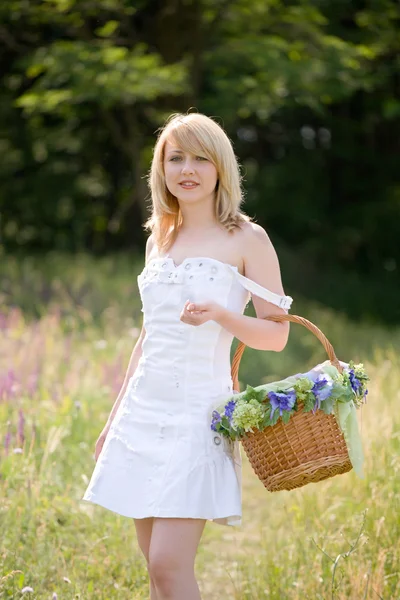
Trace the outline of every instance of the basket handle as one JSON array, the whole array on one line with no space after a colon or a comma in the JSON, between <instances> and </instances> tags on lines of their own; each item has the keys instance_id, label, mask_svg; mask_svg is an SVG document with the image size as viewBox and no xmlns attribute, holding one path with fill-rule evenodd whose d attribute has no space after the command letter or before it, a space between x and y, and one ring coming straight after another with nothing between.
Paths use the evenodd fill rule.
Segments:
<instances>
[{"instance_id":1,"label":"basket handle","mask_svg":"<svg viewBox=\"0 0 400 600\"><path fill-rule=\"evenodd\" d=\"M326 351L331 364L337 368L340 373L344 370L335 354L335 353L332 345L319 328L311 322L301 316L286 314L279 315L271 315L263 318L267 320L275 322L283 322L288 321L302 325L311 331L321 343ZM232 362L231 374L233 382L233 390L240 392L238 374L240 361L246 346L243 342L240 341L235 352Z\"/></svg>"}]
</instances>

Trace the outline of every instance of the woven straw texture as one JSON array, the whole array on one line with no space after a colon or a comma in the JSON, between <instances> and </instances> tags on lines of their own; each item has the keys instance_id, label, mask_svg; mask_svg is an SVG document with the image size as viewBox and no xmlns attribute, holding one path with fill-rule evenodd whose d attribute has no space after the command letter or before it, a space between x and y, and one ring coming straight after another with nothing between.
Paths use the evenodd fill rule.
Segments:
<instances>
[{"instance_id":1,"label":"woven straw texture","mask_svg":"<svg viewBox=\"0 0 400 600\"><path fill-rule=\"evenodd\" d=\"M352 467L344 438L334 415L327 415L321 410L306 413L302 412L302 405L299 405L299 411L294 413L286 425L280 419L277 424L260 431L249 432L242 442L243 447L255 473L270 492L292 489L316 482L350 471ZM302 317L294 315L272 315L265 319L277 322L289 321L300 324L310 330L320 341L324 347L332 364L341 372L342 368L329 341L315 325ZM232 363L232 377L235 390L239 391L238 373L240 361L246 345L239 341Z\"/></svg>"}]
</instances>

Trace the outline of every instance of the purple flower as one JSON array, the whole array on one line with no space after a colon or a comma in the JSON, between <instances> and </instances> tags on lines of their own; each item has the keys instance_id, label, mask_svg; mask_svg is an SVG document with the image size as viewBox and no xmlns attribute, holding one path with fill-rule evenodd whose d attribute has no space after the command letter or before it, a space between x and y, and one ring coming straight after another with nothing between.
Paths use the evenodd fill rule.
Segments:
<instances>
[{"instance_id":1,"label":"purple flower","mask_svg":"<svg viewBox=\"0 0 400 600\"><path fill-rule=\"evenodd\" d=\"M312 390L313 394L321 401L325 400L331 395L332 391L332 382L326 379L322 374L315 379L314 384Z\"/></svg>"},{"instance_id":2,"label":"purple flower","mask_svg":"<svg viewBox=\"0 0 400 600\"><path fill-rule=\"evenodd\" d=\"M222 418L218 411L214 410L212 414L212 418L211 429L214 431L216 431L216 424L222 420Z\"/></svg>"},{"instance_id":3,"label":"purple flower","mask_svg":"<svg viewBox=\"0 0 400 600\"><path fill-rule=\"evenodd\" d=\"M271 420L275 411L275 410L279 408L280 415L281 417L284 410L289 411L293 408L296 400L296 395L295 390L289 390L286 392L269 392L267 396L270 400L270 403L272 408L270 416Z\"/></svg>"},{"instance_id":4,"label":"purple flower","mask_svg":"<svg viewBox=\"0 0 400 600\"><path fill-rule=\"evenodd\" d=\"M316 399L315 404L313 410L314 414L318 407L320 410L321 402L327 399L332 393L332 381L329 380L322 375L319 375L314 381L313 387L311 391L312 391Z\"/></svg>"},{"instance_id":5,"label":"purple flower","mask_svg":"<svg viewBox=\"0 0 400 600\"><path fill-rule=\"evenodd\" d=\"M233 400L231 400L225 405L225 409L224 413L228 418L230 423L232 421L232 417L236 404L237 403Z\"/></svg>"},{"instance_id":6,"label":"purple flower","mask_svg":"<svg viewBox=\"0 0 400 600\"><path fill-rule=\"evenodd\" d=\"M16 385L17 379L15 373L13 369L9 369L7 374L3 375L0 379L0 399L6 399L14 397L16 392Z\"/></svg>"},{"instance_id":7,"label":"purple flower","mask_svg":"<svg viewBox=\"0 0 400 600\"><path fill-rule=\"evenodd\" d=\"M356 377L353 369L350 369L349 371L349 375L350 383L352 388L355 393L359 392L362 386L362 385L359 379Z\"/></svg>"},{"instance_id":8,"label":"purple flower","mask_svg":"<svg viewBox=\"0 0 400 600\"><path fill-rule=\"evenodd\" d=\"M5 439L4 445L6 452L6 456L8 453L12 437L12 434L9 428L6 434Z\"/></svg>"},{"instance_id":9,"label":"purple flower","mask_svg":"<svg viewBox=\"0 0 400 600\"><path fill-rule=\"evenodd\" d=\"M19 409L18 430L18 441L21 447L22 446L23 446L25 438L24 433L24 428L25 420L23 412L21 408Z\"/></svg>"}]
</instances>

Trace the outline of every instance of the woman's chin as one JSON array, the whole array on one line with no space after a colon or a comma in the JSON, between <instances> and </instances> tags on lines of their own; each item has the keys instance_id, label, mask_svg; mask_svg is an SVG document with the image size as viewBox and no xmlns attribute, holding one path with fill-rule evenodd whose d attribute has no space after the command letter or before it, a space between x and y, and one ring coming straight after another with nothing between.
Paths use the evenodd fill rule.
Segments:
<instances>
[{"instance_id":1,"label":"woman's chin","mask_svg":"<svg viewBox=\"0 0 400 600\"><path fill-rule=\"evenodd\" d=\"M180 194L176 196L179 202L187 203L196 202L200 202L206 199L207 198L204 194L192 191L187 193L183 193L181 192Z\"/></svg>"},{"instance_id":2,"label":"woman's chin","mask_svg":"<svg viewBox=\"0 0 400 600\"><path fill-rule=\"evenodd\" d=\"M205 202L210 199L213 200L215 196L215 192L213 191L208 194L204 194L204 191L197 190L190 190L186 191L178 190L175 195L178 201L184 203Z\"/></svg>"}]
</instances>

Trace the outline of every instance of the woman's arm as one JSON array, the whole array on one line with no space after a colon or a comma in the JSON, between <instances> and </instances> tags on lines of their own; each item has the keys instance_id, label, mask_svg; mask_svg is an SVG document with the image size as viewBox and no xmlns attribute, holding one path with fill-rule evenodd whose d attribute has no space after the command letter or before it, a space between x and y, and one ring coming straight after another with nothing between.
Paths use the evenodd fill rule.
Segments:
<instances>
[{"instance_id":1,"label":"woman's arm","mask_svg":"<svg viewBox=\"0 0 400 600\"><path fill-rule=\"evenodd\" d=\"M221 314L215 320L238 339L251 348L262 350L267 350L279 352L285 348L288 339L289 329L288 323L277 323L259 318L255 318L233 312L226 309L222 309Z\"/></svg>"},{"instance_id":2,"label":"woman's arm","mask_svg":"<svg viewBox=\"0 0 400 600\"><path fill-rule=\"evenodd\" d=\"M106 424L106 428L109 428L117 411L125 392L130 379L134 374L135 372L142 354L142 343L146 334L146 331L143 325L138 339L133 349L129 362L123 384L111 411ZM146 264L153 245L151 234L146 242Z\"/></svg>"},{"instance_id":3,"label":"woman's arm","mask_svg":"<svg viewBox=\"0 0 400 600\"><path fill-rule=\"evenodd\" d=\"M133 375L137 367L140 358L142 354L142 344L144 337L146 333L144 327L142 326L141 332L132 352L123 384L111 411L106 424L106 427L109 428L112 422L117 411L121 401L125 393L128 383L130 379Z\"/></svg>"},{"instance_id":4,"label":"woman's arm","mask_svg":"<svg viewBox=\"0 0 400 600\"><path fill-rule=\"evenodd\" d=\"M237 338L251 348L263 350L281 351L285 348L289 334L289 322L277 323L265 320L264 316L286 314L284 310L265 300L253 295L252 300L256 312L257 318L241 315L225 309L221 311L218 322ZM254 223L250 223L242 232L242 242L245 276L267 289L280 295L284 295L278 258L271 241L265 230L260 226Z\"/></svg>"},{"instance_id":5,"label":"woman's arm","mask_svg":"<svg viewBox=\"0 0 400 600\"><path fill-rule=\"evenodd\" d=\"M252 299L257 317L246 316L230 310L216 303L185 303L181 319L190 324L199 325L208 320L214 320L249 347L262 350L281 351L285 348L289 333L289 322L277 323L265 320L264 316L286 314L284 310L267 301L253 295ZM245 276L267 289L280 295L284 295L278 258L275 250L265 230L254 222L245 225L240 234L240 242L245 269Z\"/></svg>"}]
</instances>

